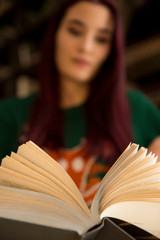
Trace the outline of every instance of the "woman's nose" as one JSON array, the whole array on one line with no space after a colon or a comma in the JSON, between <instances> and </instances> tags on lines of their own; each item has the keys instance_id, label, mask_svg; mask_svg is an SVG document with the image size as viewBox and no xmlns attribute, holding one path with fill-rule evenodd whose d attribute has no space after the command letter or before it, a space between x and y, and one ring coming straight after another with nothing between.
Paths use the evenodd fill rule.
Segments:
<instances>
[{"instance_id":1,"label":"woman's nose","mask_svg":"<svg viewBox=\"0 0 160 240\"><path fill-rule=\"evenodd\" d=\"M84 36L80 39L82 40L79 42L79 48L81 51L88 52L92 52L94 48L94 44L93 37L91 36Z\"/></svg>"}]
</instances>

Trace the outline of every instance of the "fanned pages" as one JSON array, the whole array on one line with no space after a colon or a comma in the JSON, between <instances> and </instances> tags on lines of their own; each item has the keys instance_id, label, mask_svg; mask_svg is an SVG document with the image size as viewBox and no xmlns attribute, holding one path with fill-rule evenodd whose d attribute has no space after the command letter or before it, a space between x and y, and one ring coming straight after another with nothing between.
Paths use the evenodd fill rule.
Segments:
<instances>
[{"instance_id":1,"label":"fanned pages","mask_svg":"<svg viewBox=\"0 0 160 240\"><path fill-rule=\"evenodd\" d=\"M64 169L53 159L35 144L30 141L19 147L17 153L12 152L10 156L6 156L2 161L2 165L0 168L0 218L41 225L50 227L55 229L78 232L79 236L84 236L89 229L100 224L104 218L116 218L130 223L150 233L160 239L160 223L159 219L160 213L160 163L156 163L157 159L153 153L147 154L147 149L138 146L137 144L129 144L128 146L108 172L103 179L95 196L90 210L89 209L76 185ZM95 236L102 236L97 234L92 234L92 239L102 239ZM107 239L107 229L103 235ZM125 238L129 240L134 238Z\"/></svg>"}]
</instances>

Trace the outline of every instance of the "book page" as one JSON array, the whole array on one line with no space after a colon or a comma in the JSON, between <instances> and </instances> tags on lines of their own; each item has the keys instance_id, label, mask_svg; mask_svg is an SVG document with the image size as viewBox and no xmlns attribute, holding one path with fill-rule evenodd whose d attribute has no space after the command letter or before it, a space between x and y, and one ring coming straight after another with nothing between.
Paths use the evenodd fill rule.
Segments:
<instances>
[{"instance_id":1,"label":"book page","mask_svg":"<svg viewBox=\"0 0 160 240\"><path fill-rule=\"evenodd\" d=\"M155 236L159 238L160 238L160 223L159 219L160 213L160 198L156 200L158 201L156 202L145 202L135 201L121 202L111 206L103 211L101 215L101 218L108 217L112 217L123 220L141 228Z\"/></svg>"},{"instance_id":2,"label":"book page","mask_svg":"<svg viewBox=\"0 0 160 240\"><path fill-rule=\"evenodd\" d=\"M134 145L129 144L128 146L118 159L109 170L106 174L102 181L96 194L93 200L93 202L91 208L92 213L96 219L98 215L99 217L99 209L101 197L103 190L104 185L110 184L109 183L113 178L118 169L122 166L124 161L125 161L130 157L134 155L137 151L138 147L135 143Z\"/></svg>"},{"instance_id":3,"label":"book page","mask_svg":"<svg viewBox=\"0 0 160 240\"><path fill-rule=\"evenodd\" d=\"M139 163L134 167L129 168L129 169L121 174L117 177L114 178L111 183L107 184L108 185L103 188L107 190L108 195L110 195L109 191L111 190L112 192L115 191L121 187L125 186L138 180L143 179L149 175L152 175L160 172L160 163L152 164L150 164L150 158L154 156L152 155L149 154L149 155L140 161L140 165ZM140 167L142 166L139 166L143 164L143 168ZM121 181L119 181L119 179L120 177Z\"/></svg>"},{"instance_id":4,"label":"book page","mask_svg":"<svg viewBox=\"0 0 160 240\"><path fill-rule=\"evenodd\" d=\"M74 209L67 204L62 201L50 196L43 194L26 190L23 190L12 188L0 186L0 217L8 218L16 220L24 221L26 222L39 224L52 227L71 230L76 231L80 234L82 234L88 230L92 226L92 222L87 220L89 219L79 215Z\"/></svg>"},{"instance_id":5,"label":"book page","mask_svg":"<svg viewBox=\"0 0 160 240\"><path fill-rule=\"evenodd\" d=\"M132 173L130 179L125 180L125 177L121 177L121 181L115 183L114 182L115 187L109 189L105 188L104 193L102 200L101 201L100 212L101 212L110 205L114 204L115 200L118 201L120 199L124 201L127 199L131 200L133 199L133 195L138 195L141 200L141 195L145 195L144 198L148 196L156 199L156 197L160 196L160 162L158 162L142 171L136 172L136 174Z\"/></svg>"},{"instance_id":6,"label":"book page","mask_svg":"<svg viewBox=\"0 0 160 240\"><path fill-rule=\"evenodd\" d=\"M78 188L72 179L65 170L61 167L59 163L57 162L44 151L31 141L26 142L26 143L21 145L18 149L17 154L27 160L44 170L49 173L64 184L65 186L71 190L84 205L86 205L86 204ZM88 207L86 206L85 206L86 208Z\"/></svg>"},{"instance_id":7,"label":"book page","mask_svg":"<svg viewBox=\"0 0 160 240\"><path fill-rule=\"evenodd\" d=\"M20 146L17 153L12 153L11 158L7 157L2 160L2 167L0 167L0 171L4 174L1 174L0 178L3 185L11 186L28 189L30 190L42 192L58 198L65 201L82 214L87 214L91 218L92 218L91 214L80 192L74 182L61 166L47 154L41 149L36 145L30 141ZM6 169L11 170L6 172ZM37 183L38 180L41 184Z\"/></svg>"},{"instance_id":8,"label":"book page","mask_svg":"<svg viewBox=\"0 0 160 240\"><path fill-rule=\"evenodd\" d=\"M145 148L138 149L136 144L131 144L120 157L118 161L118 166L115 162L114 168L105 176L99 189L99 193L97 195L97 199L99 202L99 213L101 216L101 218L108 217L112 217L123 220L130 223L135 225L147 231L156 236L160 237L160 224L159 220L160 208L160 163L156 163L157 157L153 154L148 154ZM92 209L92 211L95 211L95 204Z\"/></svg>"},{"instance_id":9,"label":"book page","mask_svg":"<svg viewBox=\"0 0 160 240\"><path fill-rule=\"evenodd\" d=\"M100 212L100 208L103 208L103 201L107 201L103 199L109 197L110 193L115 191L114 190L114 189L118 189L117 187L117 182L119 185L118 187L125 185L125 180L126 182L129 178L132 182L132 174L138 174L135 172L139 172L142 171L148 167L154 165L156 161L156 160L155 156L151 154L147 156L146 157L147 151L148 150L142 147L138 150L138 145L136 144L130 144L126 149L121 155L118 159L105 176L102 181L93 201L92 207L91 209L94 216L96 216L101 213Z\"/></svg>"},{"instance_id":10,"label":"book page","mask_svg":"<svg viewBox=\"0 0 160 240\"><path fill-rule=\"evenodd\" d=\"M66 202L82 214L81 211L80 206L85 212L85 209L82 203L75 194L60 181L59 180L42 169L27 161L21 157L15 154L12 154L13 158L7 156L2 162L2 167L12 171L8 171L8 174L14 174L19 173L18 177L23 178L23 184L24 184L24 178L25 176L30 178L30 180L24 185L22 185L22 181L18 180L17 178L16 181L17 185L19 181L20 181L20 184L15 186L20 188L24 188L36 191L40 191L47 194L46 190L49 185L51 191L47 193L51 195L51 197L54 193L54 197L56 197ZM41 187L41 189L36 187L37 183L36 181L35 185L33 179L41 182L43 186L46 185L43 190ZM8 180L7 186L13 186L15 179L13 181L13 176L12 178L12 182L9 183L9 178L11 181L11 176L7 176ZM4 177L2 174L0 178L3 176L3 183L0 184L6 185L4 181ZM1 173L1 169L0 167L0 171ZM17 158L18 160L14 159ZM31 185L34 184L34 186Z\"/></svg>"}]
</instances>

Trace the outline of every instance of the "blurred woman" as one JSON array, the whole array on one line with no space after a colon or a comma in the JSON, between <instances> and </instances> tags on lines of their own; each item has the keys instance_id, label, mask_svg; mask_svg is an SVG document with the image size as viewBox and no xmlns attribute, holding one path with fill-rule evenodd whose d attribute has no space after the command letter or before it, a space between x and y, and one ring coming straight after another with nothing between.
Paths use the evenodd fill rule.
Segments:
<instances>
[{"instance_id":1,"label":"blurred woman","mask_svg":"<svg viewBox=\"0 0 160 240\"><path fill-rule=\"evenodd\" d=\"M32 140L49 154L62 165L71 176L79 188L88 204L91 201L98 187L100 181L108 170L118 157L131 141L152 149L158 154L160 153L160 111L154 106L140 93L126 90L125 83L125 72L123 56L123 42L121 22L118 10L113 0L65 0L51 18L42 46L42 55L38 77L40 86L40 90L38 94L24 99L11 99L1 102L0 107L0 148L1 158L12 150L15 150L19 144L28 140Z\"/></svg>"}]
</instances>

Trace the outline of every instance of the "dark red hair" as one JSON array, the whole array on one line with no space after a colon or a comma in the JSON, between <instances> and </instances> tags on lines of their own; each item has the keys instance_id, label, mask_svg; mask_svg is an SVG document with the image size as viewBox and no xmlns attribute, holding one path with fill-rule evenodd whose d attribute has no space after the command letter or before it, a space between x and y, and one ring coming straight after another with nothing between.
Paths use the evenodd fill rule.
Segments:
<instances>
[{"instance_id":1,"label":"dark red hair","mask_svg":"<svg viewBox=\"0 0 160 240\"><path fill-rule=\"evenodd\" d=\"M104 63L96 77L92 81L90 95L86 104L86 110L87 137L89 144L88 153L102 157L106 157L105 149L106 141L110 141L114 147L114 156L111 161L120 154L132 139L132 136L130 122L130 116L127 97L126 98L124 65L123 58L123 44L121 20L118 12L113 0L84 0L86 1L103 5L110 8L113 14L115 21L115 29L111 53L109 57ZM52 147L57 150L64 146L63 125L63 115L61 110L59 107L60 97L60 93L58 75L54 62L54 44L56 32L65 13L68 8L81 0L65 0L59 7L55 14L51 18L42 46L42 55L39 72L40 91L29 122L29 126L28 138L32 140L42 147L46 144L47 141L52 140L53 145Z\"/></svg>"}]
</instances>

